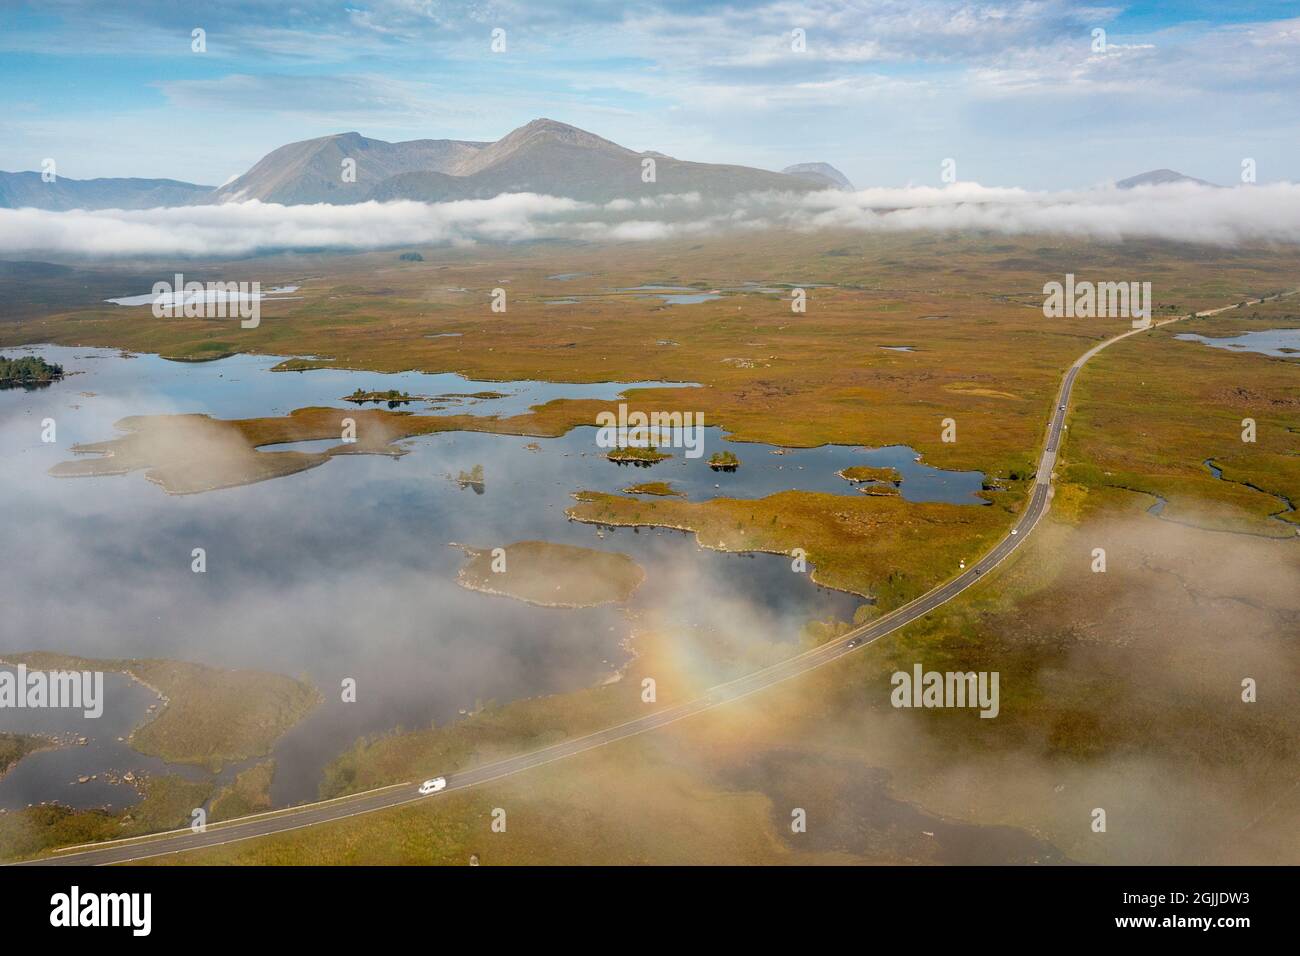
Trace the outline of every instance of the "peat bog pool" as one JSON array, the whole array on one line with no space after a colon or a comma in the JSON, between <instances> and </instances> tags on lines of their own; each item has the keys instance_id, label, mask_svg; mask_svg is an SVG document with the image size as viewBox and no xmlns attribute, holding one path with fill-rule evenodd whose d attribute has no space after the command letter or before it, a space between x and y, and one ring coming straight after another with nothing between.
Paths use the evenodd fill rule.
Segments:
<instances>
[{"instance_id":1,"label":"peat bog pool","mask_svg":"<svg viewBox=\"0 0 1300 956\"><path fill-rule=\"evenodd\" d=\"M1237 352L1244 352L1282 358L1300 358L1300 329L1269 329L1265 330L1254 330L1234 335L1224 336L1205 336L1194 333L1184 333L1174 336L1177 340L1198 342L1211 347Z\"/></svg>"},{"instance_id":2,"label":"peat bog pool","mask_svg":"<svg viewBox=\"0 0 1300 956\"><path fill-rule=\"evenodd\" d=\"M48 650L91 657L161 657L306 677L322 690L325 702L276 744L273 800L279 805L316 798L323 766L362 736L450 722L479 704L562 692L617 678L634 621L652 610L656 621L687 629L728 628L763 642L793 641L809 619L850 619L862 598L816 586L779 555L724 554L699 548L691 535L668 530L603 529L565 519L575 490L617 491L641 481L667 481L690 498L757 497L792 488L856 496L858 488L834 474L848 465L892 466L902 475L902 497L980 505L981 473L931 469L909 447L786 449L725 441L719 428L707 428L702 458L675 457L648 469L619 467L596 446L594 425L552 440L454 431L404 441L406 456L346 455L292 476L202 494L169 496L138 473L94 478L53 478L49 467L69 459L71 444L111 439L116 421L131 415L200 412L224 419L282 414L307 405L355 408L341 397L360 389L450 397L411 406L418 414L514 415L557 397L613 399L629 389L676 383L474 382L453 374L387 374L326 369L271 373L280 358L241 355L206 363L181 363L114 350L42 346L8 351L35 353L64 366L68 376L48 388L0 392L0 453L9 537L1 579L8 622L0 651ZM646 581L627 604L574 609L544 608L463 588L455 580L466 558L458 546L493 547L527 539L627 553L646 570ZM144 720L152 693L109 674L107 713L98 721L76 720L86 744L29 756L0 781L0 808L53 800L73 806L126 805L135 796L131 787L103 782L105 771L194 772L141 756L116 739ZM48 711L20 726L10 711L0 712L0 730L57 733L64 729ZM723 448L738 453L744 465L734 474L711 471L706 456ZM483 485L463 488L455 476L481 465ZM357 702L342 704L338 688L345 677L356 680ZM191 571L191 551L205 548L207 572ZM57 422L57 442L41 442L42 421Z\"/></svg>"}]
</instances>

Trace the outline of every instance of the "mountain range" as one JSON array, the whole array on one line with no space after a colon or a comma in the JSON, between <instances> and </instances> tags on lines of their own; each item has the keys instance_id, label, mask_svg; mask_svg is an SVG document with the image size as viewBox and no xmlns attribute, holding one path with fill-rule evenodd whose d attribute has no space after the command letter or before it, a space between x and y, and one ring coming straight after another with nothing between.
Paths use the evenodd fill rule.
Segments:
<instances>
[{"instance_id":1,"label":"mountain range","mask_svg":"<svg viewBox=\"0 0 1300 956\"><path fill-rule=\"evenodd\" d=\"M800 163L775 172L747 166L690 162L655 152L636 152L582 129L549 119L537 119L493 142L429 139L391 143L349 132L287 144L268 153L245 173L218 187L161 179L108 178L79 181L63 177L46 184L37 172L0 173L0 208L79 209L133 209L257 200L284 205L405 200L428 202L489 198L509 192L530 192L599 203L671 193L697 193L712 200L752 192L803 192L828 189L853 190L852 184L838 169L824 162ZM1172 170L1160 168L1117 182L1120 188L1183 182L1205 183Z\"/></svg>"},{"instance_id":2,"label":"mountain range","mask_svg":"<svg viewBox=\"0 0 1300 956\"><path fill-rule=\"evenodd\" d=\"M142 208L151 205L185 205L256 200L286 204L411 200L427 202L490 198L506 192L530 192L602 203L617 199L694 192L713 198L760 191L804 192L829 188L846 188L849 180L827 163L808 163L775 172L744 166L689 162L654 152L636 152L584 130L549 119L537 119L494 142L431 139L392 143L349 132L288 144L268 153L244 174L217 188L167 180L104 179L80 181L62 178L53 184L43 183L37 173L0 173L0 207L31 206L48 209Z\"/></svg>"},{"instance_id":3,"label":"mountain range","mask_svg":"<svg viewBox=\"0 0 1300 956\"><path fill-rule=\"evenodd\" d=\"M58 177L47 183L38 172L0 172L0 208L19 208L30 207L51 210L122 208L137 209L181 205L202 201L213 194L213 187L165 179L108 178L81 180Z\"/></svg>"}]
</instances>

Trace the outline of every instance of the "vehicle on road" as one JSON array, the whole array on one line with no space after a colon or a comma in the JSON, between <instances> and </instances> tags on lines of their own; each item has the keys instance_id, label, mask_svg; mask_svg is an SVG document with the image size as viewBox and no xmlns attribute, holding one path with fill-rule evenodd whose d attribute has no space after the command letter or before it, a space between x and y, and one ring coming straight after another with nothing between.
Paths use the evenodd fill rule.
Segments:
<instances>
[{"instance_id":1,"label":"vehicle on road","mask_svg":"<svg viewBox=\"0 0 1300 956\"><path fill-rule=\"evenodd\" d=\"M1016 529L1012 529L1010 533L1014 536L1018 534L1018 530Z\"/></svg>"},{"instance_id":2,"label":"vehicle on road","mask_svg":"<svg viewBox=\"0 0 1300 956\"><path fill-rule=\"evenodd\" d=\"M847 642L847 647L852 648L856 647L860 642L860 638L853 638Z\"/></svg>"},{"instance_id":3,"label":"vehicle on road","mask_svg":"<svg viewBox=\"0 0 1300 956\"><path fill-rule=\"evenodd\" d=\"M447 782L445 777L436 777L423 782L419 788L419 793L423 795L433 794L446 788Z\"/></svg>"}]
</instances>

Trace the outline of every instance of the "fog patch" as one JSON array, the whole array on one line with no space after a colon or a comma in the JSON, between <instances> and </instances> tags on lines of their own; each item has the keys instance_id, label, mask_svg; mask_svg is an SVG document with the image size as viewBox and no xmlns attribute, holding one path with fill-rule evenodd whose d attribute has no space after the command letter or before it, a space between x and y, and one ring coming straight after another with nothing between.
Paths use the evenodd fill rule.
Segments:
<instances>
[{"instance_id":1,"label":"fog patch","mask_svg":"<svg viewBox=\"0 0 1300 956\"><path fill-rule=\"evenodd\" d=\"M163 255L238 256L283 249L359 250L422 244L463 244L564 239L596 242L665 240L773 229L891 231L987 231L1005 234L1050 234L1104 241L1156 239L1232 246L1251 242L1300 242L1300 185L1280 183L1219 188L1184 182L1122 190L1110 185L1085 190L1036 191L959 182L942 187L875 188L856 191L827 190L804 194L769 192L712 198L691 194L620 200L601 204L530 193L508 193L489 199L431 203L408 201L286 206L258 201L138 210L74 210L0 209L0 254L42 253L102 257Z\"/></svg>"}]
</instances>

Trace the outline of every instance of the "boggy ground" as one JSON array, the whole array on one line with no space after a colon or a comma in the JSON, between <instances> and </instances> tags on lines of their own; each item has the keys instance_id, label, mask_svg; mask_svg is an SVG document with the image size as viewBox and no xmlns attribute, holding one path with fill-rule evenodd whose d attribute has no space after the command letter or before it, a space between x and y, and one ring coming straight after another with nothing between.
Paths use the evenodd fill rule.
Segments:
<instances>
[{"instance_id":1,"label":"boggy ground","mask_svg":"<svg viewBox=\"0 0 1300 956\"><path fill-rule=\"evenodd\" d=\"M473 853L484 863L926 862L1291 863L1298 859L1297 704L1300 561L1288 543L1190 528L1148 516L1133 495L1065 485L1052 518L995 577L919 623L837 664L706 715L511 778L410 808L186 856L184 862L352 862L465 863ZM693 693L699 645L685 636L646 633L636 639L640 653L618 685L494 708L449 727L368 740L335 763L327 793L355 790L532 748L637 714L642 676L656 677L662 702ZM993 721L962 710L893 710L889 674L916 664L935 670L997 670L1001 677L1001 711ZM490 814L499 806L509 814L507 834L493 833ZM762 637L734 634L735 644L755 654ZM1091 571L1095 546L1108 551L1105 573ZM1258 681L1257 702L1242 701L1242 680ZM807 814L806 834L788 826L797 807ZM1105 834L1090 828L1097 807L1108 813Z\"/></svg>"},{"instance_id":2,"label":"boggy ground","mask_svg":"<svg viewBox=\"0 0 1300 956\"><path fill-rule=\"evenodd\" d=\"M1098 355L1075 389L1075 409L1071 419L1071 478L1092 485L1125 488L1169 499L1160 516L1166 520L1281 537L1294 536L1300 529L1300 513L1293 509L1300 500L1300 358L1279 358L1247 353L1239 354L1174 337L1187 332L1222 337L1254 329L1300 328L1300 297L1291 297L1199 319L1179 322L1129 340ZM1254 421L1254 441L1243 441L1244 420ZM1206 459L1223 471L1222 480L1215 477Z\"/></svg>"},{"instance_id":3,"label":"boggy ground","mask_svg":"<svg viewBox=\"0 0 1300 956\"><path fill-rule=\"evenodd\" d=\"M190 662L155 659L101 660L43 652L3 654L3 661L45 671L120 671L158 693L160 704L129 736L130 746L142 753L158 756L172 764L194 764L216 774L224 764L266 755L277 740L321 702L318 690L310 684L283 675L251 670L225 670ZM211 779L192 780L176 774L161 776L138 774L135 780L142 800L125 810L75 809L51 802L0 814L0 859L24 858L53 848L169 830L190 825L192 809L203 806L215 790ZM232 784L217 793L211 807L214 820L265 808L274 762L267 759L240 773ZM43 738L24 738L29 742L14 759L54 744ZM6 756L6 739L15 735L0 734L0 757Z\"/></svg>"},{"instance_id":4,"label":"boggy ground","mask_svg":"<svg viewBox=\"0 0 1300 956\"><path fill-rule=\"evenodd\" d=\"M168 762L203 766L215 773L225 764L267 754L275 741L320 703L319 691L309 683L278 674L248 670L225 670L191 662L156 659L115 660L85 658L47 652L3 653L0 657L6 664L24 664L32 671L119 671L156 692L161 705L129 736L130 745L139 752L157 756Z\"/></svg>"},{"instance_id":5,"label":"boggy ground","mask_svg":"<svg viewBox=\"0 0 1300 956\"><path fill-rule=\"evenodd\" d=\"M970 858L971 840L983 841L977 859L1155 863L1294 863L1300 859L1296 740L1300 556L1277 496L1296 498L1296 364L1173 340L1175 332L1300 325L1286 302L1180 324L1107 349L1080 377L1051 516L1010 562L949 605L842 662L693 720L462 793L445 794L417 806L183 856L187 862L502 862L931 862ZM685 400L744 441L911 443L938 467L976 467L1003 478L1031 470L1061 372L1092 343L1125 327L1123 322L1043 319L1041 283L1065 274L1153 280L1158 304L1186 312L1297 284L1294 252L1240 252L1162 245L1091 247L1045 239L756 237L738 257L724 244L475 252L397 266L387 254L349 258L325 280L321 261L247 264L281 281L303 278L308 299L270 306L248 348L332 357L345 366L461 371L480 378L661 379L704 383ZM641 679L655 677L661 705L785 652L752 619L707 635L680 634L651 615L638 623L635 659L617 684L488 709L447 727L364 740L332 765L323 794L351 792L529 749L642 712ZM633 500L669 523L704 526L725 546L788 549L804 534L779 539L783 521L835 527L834 512L896 508L839 561L844 574L879 540L926 509L894 500L801 497L740 503L746 513L715 520L702 503ZM132 324L98 310L0 329L4 341L73 341L200 354L215 337L239 334L204 323ZM894 710L888 676L918 663L936 670L998 670L1003 700L994 721L960 710ZM738 295L687 307L602 292L651 282L721 288L750 281L812 286L810 312L793 316L781 295ZM889 537L896 559L924 550L940 569L1005 528L1010 515L997 508L966 509L980 525L957 546L936 548L926 535ZM595 420L580 403L552 403L534 415L559 430ZM509 314L489 314L487 291L502 283L512 294ZM645 408L678 408L683 392L636 395ZM991 830L952 832L960 823L1010 826L1015 836L989 844ZM923 817L881 810L889 798L922 808ZM1240 442L1240 418L1258 419L1258 442ZM804 641L824 640L845 624L810 626ZM957 420L958 442L940 442L941 418ZM597 272L574 282L546 282L545 273ZM545 306L545 296L577 294L578 306ZM489 828L495 807L509 811L505 834ZM793 809L807 811L808 833L789 829ZM836 554L812 554L819 573L833 571ZM1164 513L1151 516L1147 492L1169 499ZM1095 809L1107 810L1106 833L1091 829ZM1247 677L1259 684L1255 702L1241 700ZM1092 571L1096 547L1106 549L1106 572ZM1214 458L1230 481L1214 479L1203 459ZM239 423L237 427L279 434L277 425Z\"/></svg>"},{"instance_id":6,"label":"boggy ground","mask_svg":"<svg viewBox=\"0 0 1300 956\"><path fill-rule=\"evenodd\" d=\"M842 442L877 446L906 441L939 468L980 468L998 474L1030 468L1062 369L1094 342L1127 326L1124 320L1046 320L1041 314L1043 284L1069 273L1101 279L1150 279L1161 313L1207 307L1294 285L1296 254L1285 250L1230 251L1174 244L1102 245L1039 237L1016 239L930 234L875 235L771 234L683 243L626 243L604 247L543 245L423 251L425 262L398 262L397 251L345 256L287 256L181 266L187 277L245 279L300 285L297 299L262 303L262 324L253 330L225 320L153 319L148 308L125 308L81 299L78 307L0 324L0 346L38 342L117 346L197 361L239 351L318 357L320 364L378 370L456 371L478 379L583 381L648 380L700 382L704 389L636 394L641 409L700 411L741 440L796 445ZM667 304L650 294L618 291L649 283L722 290L721 299L690 305ZM554 429L595 422L590 403L551 403L542 414ZM759 292L796 286L809 290L807 313L793 313L788 292ZM957 422L957 442L941 441L941 422L948 416ZM507 290L507 313L491 312L492 289ZM122 265L123 284L137 282L142 265ZM175 263L148 266L169 278ZM551 280L547 276L581 271L579 279ZM577 304L547 304L554 297L577 297ZM65 296L87 295L70 281ZM885 350L897 344L914 346L913 353Z\"/></svg>"}]
</instances>

